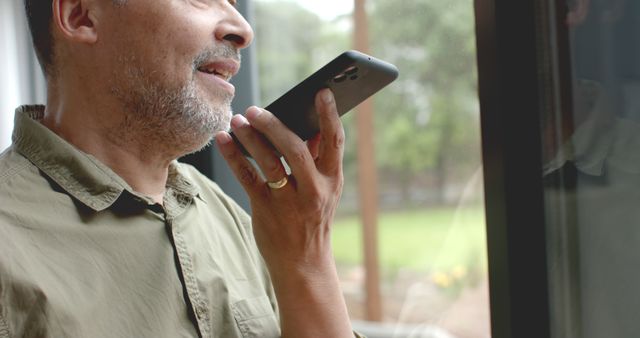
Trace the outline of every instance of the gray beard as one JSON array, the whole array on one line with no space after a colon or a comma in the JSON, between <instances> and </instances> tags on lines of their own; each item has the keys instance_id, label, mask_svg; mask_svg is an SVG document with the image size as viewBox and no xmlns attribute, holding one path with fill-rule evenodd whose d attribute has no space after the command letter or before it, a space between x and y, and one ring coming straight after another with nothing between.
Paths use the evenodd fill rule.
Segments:
<instances>
[{"instance_id":1,"label":"gray beard","mask_svg":"<svg viewBox=\"0 0 640 338\"><path fill-rule=\"evenodd\" d=\"M164 79L153 80L152 74L137 66L133 57L128 60L123 60L124 72L115 76L116 81L112 85L111 92L120 102L125 114L123 120L109 132L113 142L126 146L137 145L148 151L147 156L154 154L174 158L199 150L208 145L217 131L228 130L232 114L231 107L232 95L222 91L213 93L221 104L214 106L198 95L198 91L193 78L184 84L171 88ZM194 65L194 75L197 70Z\"/></svg>"}]
</instances>

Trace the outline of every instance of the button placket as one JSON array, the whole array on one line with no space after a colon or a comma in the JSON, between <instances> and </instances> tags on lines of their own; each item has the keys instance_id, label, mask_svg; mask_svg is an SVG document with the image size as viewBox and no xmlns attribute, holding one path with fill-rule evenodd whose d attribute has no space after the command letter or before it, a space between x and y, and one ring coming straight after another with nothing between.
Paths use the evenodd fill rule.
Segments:
<instances>
[{"instance_id":1,"label":"button placket","mask_svg":"<svg viewBox=\"0 0 640 338\"><path fill-rule=\"evenodd\" d=\"M170 227L173 240L184 280L185 287L200 330L201 337L206 338L210 337L209 318L209 314L207 310L207 306L200 295L191 258L188 252L186 242L178 230L174 227L171 219L167 219L168 226Z\"/></svg>"},{"instance_id":2,"label":"button placket","mask_svg":"<svg viewBox=\"0 0 640 338\"><path fill-rule=\"evenodd\" d=\"M206 318L207 318L208 312L206 307L201 306L197 306L195 312L197 317L203 320Z\"/></svg>"}]
</instances>

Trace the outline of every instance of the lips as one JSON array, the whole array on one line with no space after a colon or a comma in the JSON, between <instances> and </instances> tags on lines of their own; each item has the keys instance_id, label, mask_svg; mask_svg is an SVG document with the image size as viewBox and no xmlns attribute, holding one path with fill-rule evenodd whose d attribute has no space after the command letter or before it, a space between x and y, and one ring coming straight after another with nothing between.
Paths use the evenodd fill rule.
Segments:
<instances>
[{"instance_id":1,"label":"lips","mask_svg":"<svg viewBox=\"0 0 640 338\"><path fill-rule=\"evenodd\" d=\"M213 75L227 82L238 72L239 68L239 62L229 59L225 60L219 60L208 62L197 68L197 70L204 73Z\"/></svg>"}]
</instances>

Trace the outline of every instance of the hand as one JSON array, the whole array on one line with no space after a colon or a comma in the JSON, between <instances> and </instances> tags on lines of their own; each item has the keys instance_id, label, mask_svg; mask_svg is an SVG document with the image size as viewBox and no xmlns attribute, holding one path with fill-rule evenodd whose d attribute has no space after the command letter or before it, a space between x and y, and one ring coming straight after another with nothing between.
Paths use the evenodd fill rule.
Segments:
<instances>
[{"instance_id":1,"label":"hand","mask_svg":"<svg viewBox=\"0 0 640 338\"><path fill-rule=\"evenodd\" d=\"M222 153L251 199L253 223L256 240L267 264L294 266L317 263L321 260L330 258L330 227L340 196L343 184L342 161L344 133L331 92L325 89L317 95L316 102L319 117L320 133L306 144L268 111L255 107L248 108L245 118L237 114L232 120L232 127L237 137L254 159L266 178L262 179L257 170L240 152L237 146L228 140L228 133L219 133L217 139ZM284 157L291 170L287 185L279 189L272 189L265 183L279 181L287 174L279 158L270 147L267 138Z\"/></svg>"},{"instance_id":2,"label":"hand","mask_svg":"<svg viewBox=\"0 0 640 338\"><path fill-rule=\"evenodd\" d=\"M239 115L232 117L232 128L236 136L251 155L264 175L264 180L226 132L220 132L216 137L219 149L251 199L253 228L257 244L264 258L271 275L281 311L283 338L289 334L299 337L347 337L352 335L331 251L330 237L331 225L343 186L342 159L344 148L344 132L331 91L325 88L316 95L316 109L319 115L320 133L306 144L268 111L255 107L248 108L245 118ZM277 182L287 175L279 158L270 146L269 141L282 155L292 171L287 184L279 189L270 188L266 182Z\"/></svg>"}]
</instances>

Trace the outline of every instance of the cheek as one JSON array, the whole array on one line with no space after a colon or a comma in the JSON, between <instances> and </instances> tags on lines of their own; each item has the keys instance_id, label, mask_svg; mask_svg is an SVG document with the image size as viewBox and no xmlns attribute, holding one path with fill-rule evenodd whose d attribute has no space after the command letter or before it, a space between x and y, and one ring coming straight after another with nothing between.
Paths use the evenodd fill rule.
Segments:
<instances>
[{"instance_id":1,"label":"cheek","mask_svg":"<svg viewBox=\"0 0 640 338\"><path fill-rule=\"evenodd\" d=\"M201 40L197 39L198 34L189 30L174 30L162 35L149 46L147 58L161 76L168 78L184 79L187 76L190 80L194 75L194 61L196 57L210 46Z\"/></svg>"},{"instance_id":2,"label":"cheek","mask_svg":"<svg viewBox=\"0 0 640 338\"><path fill-rule=\"evenodd\" d=\"M216 19L208 15L201 15L192 11L188 15L175 13L186 13L185 8L170 8L172 9L162 8L139 13L135 11L125 14L115 22L130 22L132 25L112 25L111 31L105 31L104 43L112 45L111 51L105 55L116 55L133 59L133 64L142 69L154 81L168 82L179 81L183 82L194 78L193 61L198 54L215 45L215 41L212 24Z\"/></svg>"}]
</instances>

